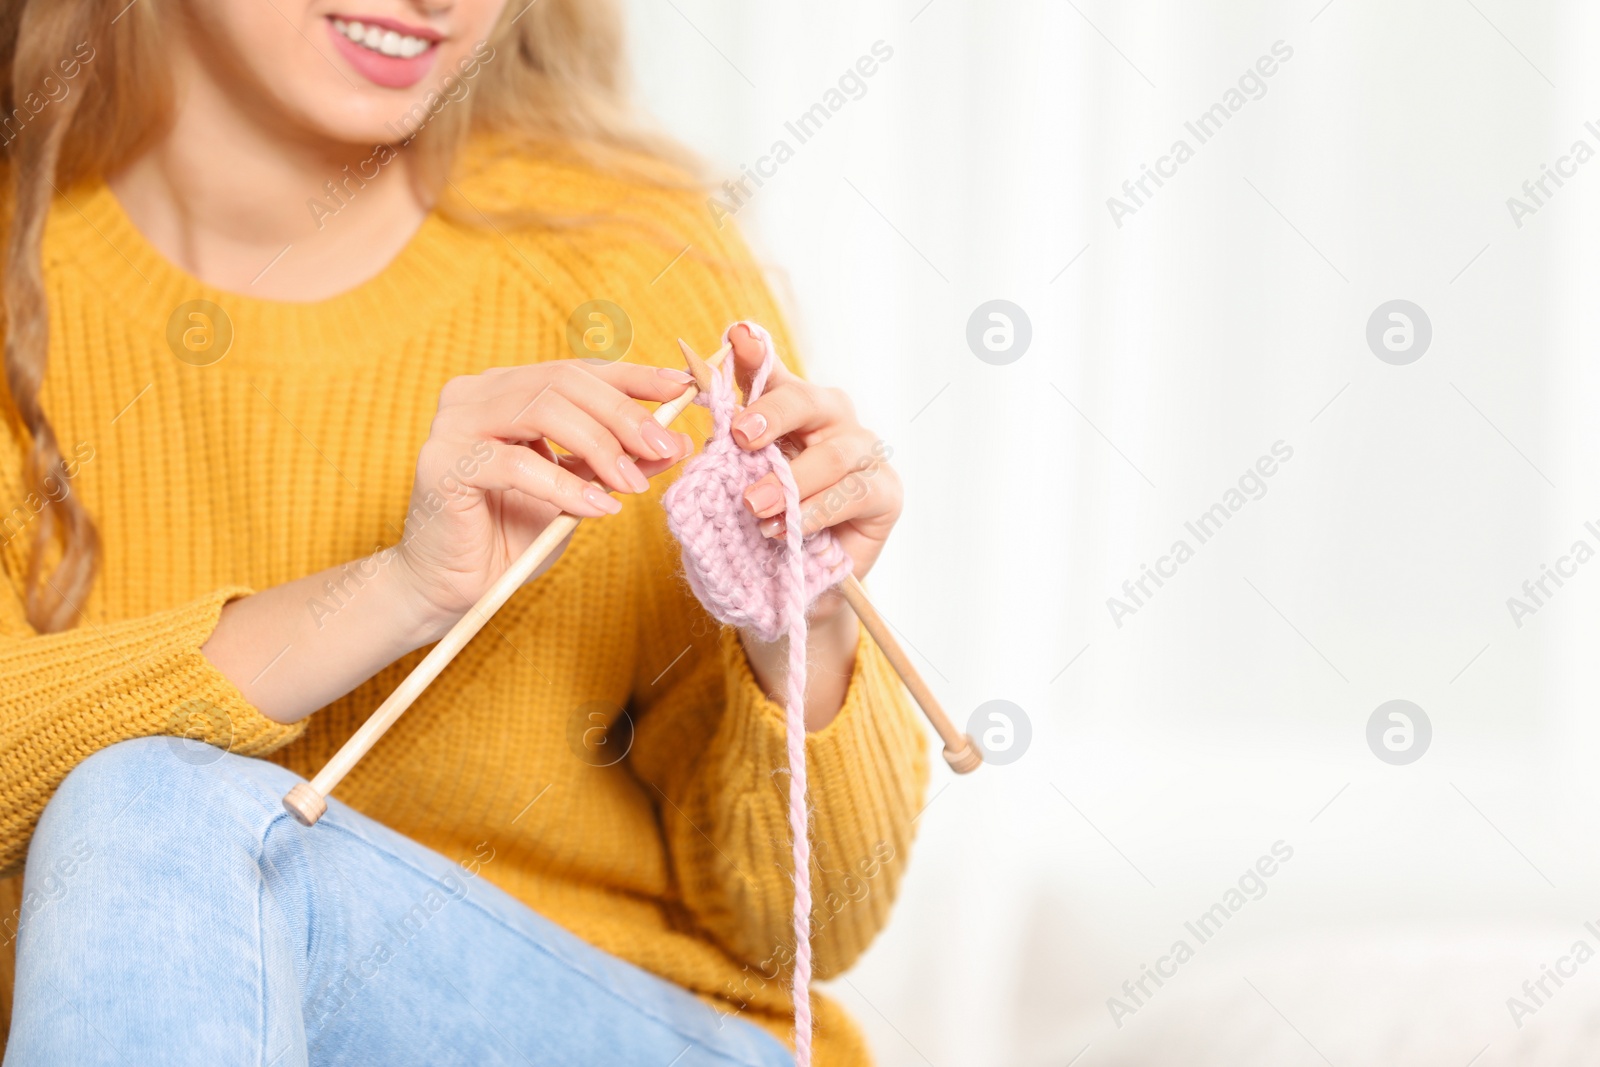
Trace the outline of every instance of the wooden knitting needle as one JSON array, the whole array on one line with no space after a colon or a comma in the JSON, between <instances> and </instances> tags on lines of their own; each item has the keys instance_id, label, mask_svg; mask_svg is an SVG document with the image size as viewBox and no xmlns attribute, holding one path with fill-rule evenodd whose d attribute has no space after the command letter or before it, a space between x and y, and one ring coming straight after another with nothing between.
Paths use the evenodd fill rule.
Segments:
<instances>
[{"instance_id":1,"label":"wooden knitting needle","mask_svg":"<svg viewBox=\"0 0 1600 1067\"><path fill-rule=\"evenodd\" d=\"M480 630L579 525L580 518L563 512L553 520L447 633L309 783L297 783L282 800L285 808L306 827L315 824L326 811L326 797ZM678 398L659 405L651 417L663 428L673 422L692 402L700 388L690 384ZM726 345L701 365L720 363L732 349ZM610 491L597 480L590 482L603 492Z\"/></svg>"},{"instance_id":2,"label":"wooden knitting needle","mask_svg":"<svg viewBox=\"0 0 1600 1067\"><path fill-rule=\"evenodd\" d=\"M981 751L970 735L958 731L891 631L886 621L871 603L860 581L853 575L847 575L840 587L843 596L896 672L945 744L943 755L948 765L958 774L968 774L984 762Z\"/></svg>"},{"instance_id":3,"label":"wooden knitting needle","mask_svg":"<svg viewBox=\"0 0 1600 1067\"><path fill-rule=\"evenodd\" d=\"M943 755L950 767L958 774L970 773L983 763L981 751L971 737L958 731L893 634L887 622L871 603L860 581L851 574L841 584L841 591L846 601L872 637L945 744ZM728 351L726 347L709 361L701 359L681 338L679 344L691 373L702 391L710 389L711 364Z\"/></svg>"}]
</instances>

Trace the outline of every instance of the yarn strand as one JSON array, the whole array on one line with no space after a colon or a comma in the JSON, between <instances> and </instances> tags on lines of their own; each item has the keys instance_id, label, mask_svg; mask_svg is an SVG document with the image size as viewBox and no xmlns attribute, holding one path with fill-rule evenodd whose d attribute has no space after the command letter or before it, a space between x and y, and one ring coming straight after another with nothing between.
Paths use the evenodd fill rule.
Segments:
<instances>
[{"instance_id":1,"label":"yarn strand","mask_svg":"<svg viewBox=\"0 0 1600 1067\"><path fill-rule=\"evenodd\" d=\"M812 1022L809 994L812 966L810 935L811 910L808 785L805 754L808 627L800 496L786 460L773 469L784 490L789 571L787 584L788 664L786 683L786 735L789 770L789 811L795 888L793 918L795 944L793 986L797 1067L809 1067L811 1062Z\"/></svg>"},{"instance_id":2,"label":"yarn strand","mask_svg":"<svg viewBox=\"0 0 1600 1067\"><path fill-rule=\"evenodd\" d=\"M792 983L797 1067L811 1067L812 1046L810 910L811 906L808 785L806 762L807 609L819 594L845 578L853 568L849 557L826 529L809 537L803 535L799 491L786 458L775 442L749 452L732 440L731 421L737 410L732 358L715 371L710 388L696 400L711 409L714 428L701 454L691 459L663 497L669 528L682 545L687 582L708 612L725 624L743 627L765 642L787 639L785 714L794 891L793 914L794 962ZM781 485L785 502L786 535L782 542L764 537L743 501L743 490L770 471ZM770 335L759 324L741 323L763 347L764 358L754 377L747 398L753 403L763 392L776 358Z\"/></svg>"}]
</instances>

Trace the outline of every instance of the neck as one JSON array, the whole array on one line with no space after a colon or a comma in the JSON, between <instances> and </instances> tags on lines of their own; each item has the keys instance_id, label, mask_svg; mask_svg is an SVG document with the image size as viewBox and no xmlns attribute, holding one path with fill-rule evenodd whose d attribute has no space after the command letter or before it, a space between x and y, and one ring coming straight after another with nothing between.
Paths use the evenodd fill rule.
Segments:
<instances>
[{"instance_id":1,"label":"neck","mask_svg":"<svg viewBox=\"0 0 1600 1067\"><path fill-rule=\"evenodd\" d=\"M267 116L246 113L201 72L188 71L167 133L145 153L109 180L113 191L138 230L169 260L211 286L256 297L289 301L318 301L350 289L383 270L415 232L428 210L410 181L405 154L398 149L312 141L275 126Z\"/></svg>"}]
</instances>

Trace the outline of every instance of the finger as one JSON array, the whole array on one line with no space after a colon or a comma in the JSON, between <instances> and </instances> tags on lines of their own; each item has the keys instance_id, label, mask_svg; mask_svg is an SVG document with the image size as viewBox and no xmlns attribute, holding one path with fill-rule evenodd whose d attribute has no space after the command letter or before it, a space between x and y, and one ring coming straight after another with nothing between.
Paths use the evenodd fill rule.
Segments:
<instances>
[{"instance_id":1,"label":"finger","mask_svg":"<svg viewBox=\"0 0 1600 1067\"><path fill-rule=\"evenodd\" d=\"M553 504L564 512L583 517L614 514L621 510L621 503L560 464L552 462L530 448L493 441L491 458L479 465L469 485L485 490L514 491Z\"/></svg>"},{"instance_id":2,"label":"finger","mask_svg":"<svg viewBox=\"0 0 1600 1067\"><path fill-rule=\"evenodd\" d=\"M640 460L637 465L648 480L659 474L670 469L681 461L680 457L686 457L693 453L694 447L693 439L687 434L679 433L674 435L675 443L679 450L677 456L656 460ZM594 472L587 462L579 457L564 453L556 454L552 453L551 458L585 481L593 481ZM542 439L532 446L537 451L541 449L549 450L549 444Z\"/></svg>"},{"instance_id":3,"label":"finger","mask_svg":"<svg viewBox=\"0 0 1600 1067\"><path fill-rule=\"evenodd\" d=\"M667 470L694 454L695 444L693 437L687 433L675 432L673 436L677 451L674 456L649 464L641 464L648 477L653 477L657 473Z\"/></svg>"},{"instance_id":4,"label":"finger","mask_svg":"<svg viewBox=\"0 0 1600 1067\"><path fill-rule=\"evenodd\" d=\"M638 465L647 479L652 479L657 475L673 468L679 461L671 457L658 460L641 460Z\"/></svg>"},{"instance_id":5,"label":"finger","mask_svg":"<svg viewBox=\"0 0 1600 1067\"><path fill-rule=\"evenodd\" d=\"M580 359L490 368L479 374L458 377L446 383L441 398L444 402L465 403L480 402L519 391L529 397L536 395L550 384L557 373L574 370L600 380L637 400L658 402L677 398L694 380L686 371L625 362L594 365Z\"/></svg>"},{"instance_id":6,"label":"finger","mask_svg":"<svg viewBox=\"0 0 1600 1067\"><path fill-rule=\"evenodd\" d=\"M871 480L854 474L800 502L800 533L806 536L846 523L852 523L865 533L873 533L879 525L886 534L899 514L901 487L891 467L877 467ZM787 536L787 515L778 514L756 524L764 537Z\"/></svg>"},{"instance_id":7,"label":"finger","mask_svg":"<svg viewBox=\"0 0 1600 1067\"><path fill-rule=\"evenodd\" d=\"M676 458L677 442L670 432L655 422L650 412L627 393L576 364L557 371L552 387L573 402L610 431L629 454L645 459Z\"/></svg>"},{"instance_id":8,"label":"finger","mask_svg":"<svg viewBox=\"0 0 1600 1067\"><path fill-rule=\"evenodd\" d=\"M646 363L591 363L586 360L552 360L546 363L519 363L513 366L493 366L479 374L464 374L445 383L445 392L454 392L463 403L498 395L518 387L530 387L536 392L546 386L551 374L561 368L581 371L638 400L671 400L695 382L690 373L667 366L651 366Z\"/></svg>"},{"instance_id":9,"label":"finger","mask_svg":"<svg viewBox=\"0 0 1600 1067\"><path fill-rule=\"evenodd\" d=\"M885 535L899 514L902 492L898 479L891 468L879 467L869 472L853 473L834 485L802 501L800 511L803 536L810 536L824 529L836 527L847 522L869 534L881 526Z\"/></svg>"},{"instance_id":10,"label":"finger","mask_svg":"<svg viewBox=\"0 0 1600 1067\"><path fill-rule=\"evenodd\" d=\"M765 358L765 347L746 325L737 324L728 332L728 339L732 349L736 377L742 389L748 391ZM780 359L775 359L769 373L768 387L797 378Z\"/></svg>"},{"instance_id":11,"label":"finger","mask_svg":"<svg viewBox=\"0 0 1600 1067\"><path fill-rule=\"evenodd\" d=\"M585 460L603 485L620 492L634 493L646 491L649 484L633 459L628 456L613 432L566 396L552 388L545 391L533 402L507 412L507 400L492 402L496 411L480 414L484 433L507 439L546 437L567 451ZM514 403L519 399L511 396L508 401Z\"/></svg>"},{"instance_id":12,"label":"finger","mask_svg":"<svg viewBox=\"0 0 1600 1067\"><path fill-rule=\"evenodd\" d=\"M802 500L835 486L850 482L850 487L863 479L870 479L880 461L877 451L878 441L866 430L858 429L820 441L805 449L790 461L791 472ZM767 518L783 510L782 488L775 475L769 473L747 488L744 494L745 504L757 518Z\"/></svg>"},{"instance_id":13,"label":"finger","mask_svg":"<svg viewBox=\"0 0 1600 1067\"><path fill-rule=\"evenodd\" d=\"M812 432L825 429L853 418L848 402L841 390L822 387L795 378L763 393L758 400L748 406L734 419L731 427L735 441L748 450L758 449L778 438L790 434Z\"/></svg>"},{"instance_id":14,"label":"finger","mask_svg":"<svg viewBox=\"0 0 1600 1067\"><path fill-rule=\"evenodd\" d=\"M576 365L591 375L638 400L663 401L674 399L682 394L687 386L693 384L693 378L687 371L676 368L659 368L641 364L618 361L614 363L597 365L579 360Z\"/></svg>"}]
</instances>

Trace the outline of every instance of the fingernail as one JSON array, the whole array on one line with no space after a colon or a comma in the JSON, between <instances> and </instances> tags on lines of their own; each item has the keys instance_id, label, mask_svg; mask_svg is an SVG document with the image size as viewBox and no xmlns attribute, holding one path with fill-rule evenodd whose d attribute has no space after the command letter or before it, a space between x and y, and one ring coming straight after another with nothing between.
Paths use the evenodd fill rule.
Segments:
<instances>
[{"instance_id":1,"label":"fingernail","mask_svg":"<svg viewBox=\"0 0 1600 1067\"><path fill-rule=\"evenodd\" d=\"M779 516L762 520L758 525L759 532L765 537L770 538L776 537L783 533L785 524L783 518Z\"/></svg>"},{"instance_id":2,"label":"fingernail","mask_svg":"<svg viewBox=\"0 0 1600 1067\"><path fill-rule=\"evenodd\" d=\"M688 433L681 433L677 435L680 441L682 455L687 456L693 453L695 447L693 439Z\"/></svg>"},{"instance_id":3,"label":"fingernail","mask_svg":"<svg viewBox=\"0 0 1600 1067\"><path fill-rule=\"evenodd\" d=\"M622 472L625 480L635 493L645 493L649 488L648 481L631 458L625 455L619 457L618 465Z\"/></svg>"},{"instance_id":4,"label":"fingernail","mask_svg":"<svg viewBox=\"0 0 1600 1067\"><path fill-rule=\"evenodd\" d=\"M742 446L747 448L765 432L768 424L764 416L757 412L745 412L734 421L733 432L740 438L739 442Z\"/></svg>"},{"instance_id":5,"label":"fingernail","mask_svg":"<svg viewBox=\"0 0 1600 1067\"><path fill-rule=\"evenodd\" d=\"M757 518L766 518L782 507L783 503L782 493L779 487L769 482L760 482L750 487L745 493L746 503Z\"/></svg>"},{"instance_id":6,"label":"fingernail","mask_svg":"<svg viewBox=\"0 0 1600 1067\"><path fill-rule=\"evenodd\" d=\"M615 514L621 511L622 507L621 502L607 494L593 487L589 487L583 490L583 498L593 506L599 508L608 514Z\"/></svg>"},{"instance_id":7,"label":"fingernail","mask_svg":"<svg viewBox=\"0 0 1600 1067\"><path fill-rule=\"evenodd\" d=\"M642 425L641 434L646 444L655 454L652 458L665 458L674 454L676 450L676 444L672 436L653 420L646 420Z\"/></svg>"},{"instance_id":8,"label":"fingernail","mask_svg":"<svg viewBox=\"0 0 1600 1067\"><path fill-rule=\"evenodd\" d=\"M689 384L694 381L693 377L685 371L671 368L659 368L657 372L661 377L678 384Z\"/></svg>"}]
</instances>

